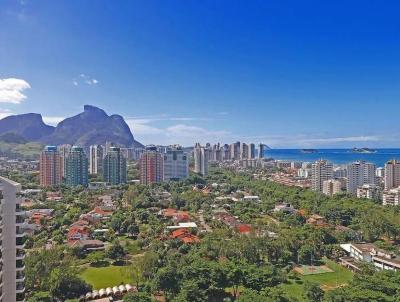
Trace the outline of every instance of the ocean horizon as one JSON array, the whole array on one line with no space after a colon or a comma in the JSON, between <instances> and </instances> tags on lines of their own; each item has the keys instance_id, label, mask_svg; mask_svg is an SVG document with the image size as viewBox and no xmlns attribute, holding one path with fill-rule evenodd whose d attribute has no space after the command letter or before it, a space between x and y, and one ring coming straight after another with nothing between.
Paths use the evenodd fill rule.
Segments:
<instances>
[{"instance_id":1,"label":"ocean horizon","mask_svg":"<svg viewBox=\"0 0 400 302\"><path fill-rule=\"evenodd\" d=\"M400 148L370 148L377 152L371 153L362 153L352 152L352 148L309 148L305 149L273 149L265 150L264 154L265 158L272 158L276 160L287 160L308 162L312 162L321 159L325 159L335 164L347 164L358 160L362 160L373 163L378 167L383 167L388 160L395 159L400 159ZM317 153L306 153L301 150L317 150Z\"/></svg>"}]
</instances>

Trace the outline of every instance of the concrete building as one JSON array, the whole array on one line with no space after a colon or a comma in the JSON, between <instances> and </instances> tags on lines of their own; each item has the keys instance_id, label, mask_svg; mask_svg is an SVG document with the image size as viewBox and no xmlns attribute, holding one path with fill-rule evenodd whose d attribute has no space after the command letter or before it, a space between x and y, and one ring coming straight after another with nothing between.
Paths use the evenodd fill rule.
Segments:
<instances>
[{"instance_id":1,"label":"concrete building","mask_svg":"<svg viewBox=\"0 0 400 302\"><path fill-rule=\"evenodd\" d=\"M396 160L390 160L392 161L388 161L385 165L384 178L384 186L385 190L389 190L393 188L396 188L400 186L400 161Z\"/></svg>"},{"instance_id":2,"label":"concrete building","mask_svg":"<svg viewBox=\"0 0 400 302\"><path fill-rule=\"evenodd\" d=\"M325 160L319 160L312 164L312 190L319 192L323 192L323 182L326 180L332 179L333 177L333 164Z\"/></svg>"},{"instance_id":3,"label":"concrete building","mask_svg":"<svg viewBox=\"0 0 400 302\"><path fill-rule=\"evenodd\" d=\"M67 158L71 150L72 146L68 144L64 144L57 147L57 148L61 157L61 174L63 179L65 179L66 175L66 164Z\"/></svg>"},{"instance_id":4,"label":"concrete building","mask_svg":"<svg viewBox=\"0 0 400 302\"><path fill-rule=\"evenodd\" d=\"M40 171L40 185L44 187L57 186L62 183L62 159L59 152L55 146L46 146L40 155L39 165Z\"/></svg>"},{"instance_id":5,"label":"concrete building","mask_svg":"<svg viewBox=\"0 0 400 302\"><path fill-rule=\"evenodd\" d=\"M240 142L235 142L237 143L232 143L230 146L230 151L231 155L230 156L231 160L239 160L240 158Z\"/></svg>"},{"instance_id":6,"label":"concrete building","mask_svg":"<svg viewBox=\"0 0 400 302\"><path fill-rule=\"evenodd\" d=\"M338 180L331 179L323 181L323 188L322 190L323 194L330 196L341 193L342 191L342 182Z\"/></svg>"},{"instance_id":7,"label":"concrete building","mask_svg":"<svg viewBox=\"0 0 400 302\"><path fill-rule=\"evenodd\" d=\"M357 188L357 197L360 198L364 198L368 199L377 200L380 198L380 188L378 185L374 184L365 184L360 187Z\"/></svg>"},{"instance_id":8,"label":"concrete building","mask_svg":"<svg viewBox=\"0 0 400 302\"><path fill-rule=\"evenodd\" d=\"M108 184L113 185L117 185L126 183L127 179L127 171L126 158L122 154L120 147L111 147L107 153L104 158L103 165L103 180Z\"/></svg>"},{"instance_id":9,"label":"concrete building","mask_svg":"<svg viewBox=\"0 0 400 302\"><path fill-rule=\"evenodd\" d=\"M362 186L365 184L375 184L375 173L376 167L374 164L363 161L357 161L347 165L347 191L352 194L357 195L357 188Z\"/></svg>"},{"instance_id":10,"label":"concrete building","mask_svg":"<svg viewBox=\"0 0 400 302\"><path fill-rule=\"evenodd\" d=\"M299 168L297 172L297 176L303 178L307 178L311 177L312 171L309 167L309 169L305 168Z\"/></svg>"},{"instance_id":11,"label":"concrete building","mask_svg":"<svg viewBox=\"0 0 400 302\"><path fill-rule=\"evenodd\" d=\"M400 188L393 188L389 190L385 190L382 195L382 204L385 205L396 205L396 206L400 204L399 202L400 200Z\"/></svg>"},{"instance_id":12,"label":"concrete building","mask_svg":"<svg viewBox=\"0 0 400 302\"><path fill-rule=\"evenodd\" d=\"M157 147L153 146L147 146L142 154L139 162L140 170L140 183L146 185L157 182L161 182L163 179L163 159L161 153L157 152Z\"/></svg>"},{"instance_id":13,"label":"concrete building","mask_svg":"<svg viewBox=\"0 0 400 302\"><path fill-rule=\"evenodd\" d=\"M25 289L24 282L25 278L24 271L24 260L25 256L24 249L24 238L25 234L24 229L25 218L25 213L20 206L20 200L17 195L21 190L21 185L6 178L0 177L1 205L0 223L1 227L0 243L1 251L0 255L1 259L0 274L2 282L0 284L0 301L7 302L24 301L25 297L24 295Z\"/></svg>"},{"instance_id":14,"label":"concrete building","mask_svg":"<svg viewBox=\"0 0 400 302\"><path fill-rule=\"evenodd\" d=\"M260 143L258 147L258 158L260 159L264 158L265 149L265 145L261 143Z\"/></svg>"},{"instance_id":15,"label":"concrete building","mask_svg":"<svg viewBox=\"0 0 400 302\"><path fill-rule=\"evenodd\" d=\"M91 145L89 149L89 173L93 175L103 174L103 160L105 153L105 147L101 145Z\"/></svg>"},{"instance_id":16,"label":"concrete building","mask_svg":"<svg viewBox=\"0 0 400 302\"><path fill-rule=\"evenodd\" d=\"M240 159L248 159L249 155L249 146L245 143L241 143L240 146Z\"/></svg>"},{"instance_id":17,"label":"concrete building","mask_svg":"<svg viewBox=\"0 0 400 302\"><path fill-rule=\"evenodd\" d=\"M222 161L229 161L231 159L231 155L229 146L228 144L224 144L224 146L222 148Z\"/></svg>"},{"instance_id":18,"label":"concrete building","mask_svg":"<svg viewBox=\"0 0 400 302\"><path fill-rule=\"evenodd\" d=\"M208 149L209 148L201 147L199 143L196 143L194 150L194 172L198 173L204 176L208 175L209 154Z\"/></svg>"},{"instance_id":19,"label":"concrete building","mask_svg":"<svg viewBox=\"0 0 400 302\"><path fill-rule=\"evenodd\" d=\"M385 173L383 172L386 170L382 167L380 167L376 169L376 176L380 178L384 178Z\"/></svg>"},{"instance_id":20,"label":"concrete building","mask_svg":"<svg viewBox=\"0 0 400 302\"><path fill-rule=\"evenodd\" d=\"M342 166L336 166L338 167L334 167L333 172L333 177L336 178L342 178L347 177L347 168Z\"/></svg>"},{"instance_id":21,"label":"concrete building","mask_svg":"<svg viewBox=\"0 0 400 302\"><path fill-rule=\"evenodd\" d=\"M248 159L254 159L256 156L256 150L255 145L254 143L250 143L249 145L248 152Z\"/></svg>"},{"instance_id":22,"label":"concrete building","mask_svg":"<svg viewBox=\"0 0 400 302\"><path fill-rule=\"evenodd\" d=\"M164 175L163 177L164 181L179 180L187 178L189 175L189 161L187 153L183 151L180 146L174 146L169 148L163 156L164 157L163 162L164 166L163 171L164 169Z\"/></svg>"},{"instance_id":23,"label":"concrete building","mask_svg":"<svg viewBox=\"0 0 400 302\"><path fill-rule=\"evenodd\" d=\"M83 148L77 146L73 146L70 151L68 156L66 160L66 173L65 182L67 186L77 186L81 185L86 187L88 183L88 160Z\"/></svg>"}]
</instances>

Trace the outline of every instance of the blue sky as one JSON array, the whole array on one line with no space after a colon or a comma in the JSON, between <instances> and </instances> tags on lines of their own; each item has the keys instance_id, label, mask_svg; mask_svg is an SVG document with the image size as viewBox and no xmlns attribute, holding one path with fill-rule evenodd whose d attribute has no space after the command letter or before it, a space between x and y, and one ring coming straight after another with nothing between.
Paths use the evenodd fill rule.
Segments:
<instances>
[{"instance_id":1,"label":"blue sky","mask_svg":"<svg viewBox=\"0 0 400 302\"><path fill-rule=\"evenodd\" d=\"M263 142L275 147L399 147L400 77L400 22L398 1L250 1L164 0L120 1L110 0L84 1L0 0L0 116L30 112L42 113L46 121L54 124L62 118L81 112L84 104L95 104L110 113L118 113L124 116L138 140L144 143L178 143L189 145L196 141L229 142L237 140Z\"/></svg>"}]
</instances>

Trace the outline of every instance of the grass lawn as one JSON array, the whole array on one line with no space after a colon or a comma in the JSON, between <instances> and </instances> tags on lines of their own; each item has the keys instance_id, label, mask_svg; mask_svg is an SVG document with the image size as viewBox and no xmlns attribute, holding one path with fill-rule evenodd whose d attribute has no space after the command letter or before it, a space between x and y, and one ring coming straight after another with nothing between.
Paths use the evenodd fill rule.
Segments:
<instances>
[{"instance_id":1,"label":"grass lawn","mask_svg":"<svg viewBox=\"0 0 400 302\"><path fill-rule=\"evenodd\" d=\"M111 265L107 267L89 267L83 270L80 275L87 282L93 286L93 288L98 290L102 288L112 287L117 285L131 283L125 271L125 266L115 266Z\"/></svg>"},{"instance_id":2,"label":"grass lawn","mask_svg":"<svg viewBox=\"0 0 400 302\"><path fill-rule=\"evenodd\" d=\"M329 273L325 273L321 274L313 275L302 276L298 274L297 275L303 283L306 281L308 281L320 284L321 288L325 290L333 289L337 286L346 285L351 281L353 277L353 273L345 268L334 262L326 259L325 264L335 272ZM303 284L296 283L296 280L289 280L290 283L281 285L281 288L285 290L289 295L296 298L300 301L304 301L302 295L303 297Z\"/></svg>"}]
</instances>

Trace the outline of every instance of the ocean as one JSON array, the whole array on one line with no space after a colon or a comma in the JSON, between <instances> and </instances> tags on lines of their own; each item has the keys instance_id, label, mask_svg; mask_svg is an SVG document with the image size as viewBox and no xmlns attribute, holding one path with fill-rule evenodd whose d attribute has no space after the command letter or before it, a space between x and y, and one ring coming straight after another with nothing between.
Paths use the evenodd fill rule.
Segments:
<instances>
[{"instance_id":1,"label":"ocean","mask_svg":"<svg viewBox=\"0 0 400 302\"><path fill-rule=\"evenodd\" d=\"M377 153L356 153L351 151L351 149L316 149L319 153L306 153L302 152L302 149L273 149L265 151L265 158L272 158L278 160L287 160L308 162L312 162L321 159L325 159L335 164L344 164L359 160L362 160L374 163L378 167L383 167L388 160L395 159L400 159L400 149L396 149L375 149Z\"/></svg>"}]
</instances>

